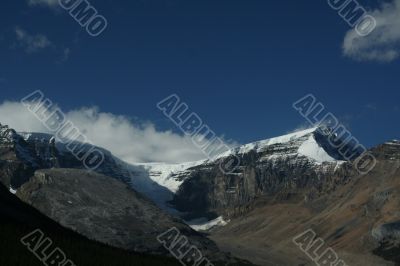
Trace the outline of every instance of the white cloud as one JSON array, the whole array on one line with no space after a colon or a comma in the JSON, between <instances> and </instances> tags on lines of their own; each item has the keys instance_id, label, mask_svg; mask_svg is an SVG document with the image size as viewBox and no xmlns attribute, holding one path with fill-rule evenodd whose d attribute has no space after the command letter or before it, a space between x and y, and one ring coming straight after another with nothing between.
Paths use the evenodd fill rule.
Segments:
<instances>
[{"instance_id":1,"label":"white cloud","mask_svg":"<svg viewBox=\"0 0 400 266\"><path fill-rule=\"evenodd\" d=\"M37 5L53 7L57 7L58 5L58 0L28 0L28 4L32 6L37 6Z\"/></svg>"},{"instance_id":2,"label":"white cloud","mask_svg":"<svg viewBox=\"0 0 400 266\"><path fill-rule=\"evenodd\" d=\"M376 19L377 25L373 32L366 36L359 36L354 29L347 32L343 45L343 54L358 61L366 61L389 62L393 61L400 56L400 0L393 0L393 3L384 3L380 8L368 13Z\"/></svg>"},{"instance_id":3,"label":"white cloud","mask_svg":"<svg viewBox=\"0 0 400 266\"><path fill-rule=\"evenodd\" d=\"M160 162L177 163L205 159L203 152L191 143L190 137L177 134L170 131L158 131L152 123L133 123L128 117L101 112L96 108L82 108L77 110L73 110L67 113L67 119L73 122L76 127L95 145L106 148L118 157L128 162ZM34 117L27 109L17 102L4 102L0 107L0 123L8 125L18 131L37 132L49 133L41 122Z\"/></svg>"},{"instance_id":4,"label":"white cloud","mask_svg":"<svg viewBox=\"0 0 400 266\"><path fill-rule=\"evenodd\" d=\"M16 26L15 30L15 34L18 42L20 46L24 48L27 53L32 53L52 46L52 43L45 35L41 34L32 35L27 32L24 30Z\"/></svg>"}]
</instances>

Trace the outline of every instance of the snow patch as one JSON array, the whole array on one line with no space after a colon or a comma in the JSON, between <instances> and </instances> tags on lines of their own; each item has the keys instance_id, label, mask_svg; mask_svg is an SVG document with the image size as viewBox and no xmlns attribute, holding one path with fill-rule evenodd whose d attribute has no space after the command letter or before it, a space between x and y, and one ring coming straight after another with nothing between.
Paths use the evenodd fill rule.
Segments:
<instances>
[{"instance_id":1,"label":"snow patch","mask_svg":"<svg viewBox=\"0 0 400 266\"><path fill-rule=\"evenodd\" d=\"M176 193L181 185L184 181L184 179L179 178L179 174L182 174L188 169L202 164L206 161L204 160L200 161L192 162L177 164L167 164L157 163L137 164L138 166L142 166L149 172L149 176L153 181L162 186L170 190L171 192Z\"/></svg>"},{"instance_id":2,"label":"snow patch","mask_svg":"<svg viewBox=\"0 0 400 266\"><path fill-rule=\"evenodd\" d=\"M315 136L310 136L307 140L303 142L303 144L299 147L298 152L300 154L308 157L314 160L318 163L329 162L336 162L337 160L333 158L328 154L326 152L316 141L314 137Z\"/></svg>"},{"instance_id":3,"label":"snow patch","mask_svg":"<svg viewBox=\"0 0 400 266\"><path fill-rule=\"evenodd\" d=\"M175 209L168 203L173 199L174 195L178 190L181 185L189 175L188 169L190 168L204 163L205 161L192 162L179 164L151 163L141 163L133 164L127 163L114 156L113 157L119 168L122 176L129 178L129 182L132 188L148 197L161 208L175 215L180 215L180 212Z\"/></svg>"},{"instance_id":4,"label":"snow patch","mask_svg":"<svg viewBox=\"0 0 400 266\"><path fill-rule=\"evenodd\" d=\"M12 194L16 194L17 192L17 190L14 190L10 185L9 190Z\"/></svg>"},{"instance_id":5,"label":"snow patch","mask_svg":"<svg viewBox=\"0 0 400 266\"><path fill-rule=\"evenodd\" d=\"M202 218L196 219L189 221L185 221L193 230L198 231L206 231L218 226L223 226L227 225L229 221L227 222L224 220L222 216L219 217L213 220L209 220L206 218Z\"/></svg>"},{"instance_id":6,"label":"snow patch","mask_svg":"<svg viewBox=\"0 0 400 266\"><path fill-rule=\"evenodd\" d=\"M314 132L318 129L318 127L314 127L306 130L299 131L285 135L268 139L255 142L247 144L241 146L230 150L219 155L216 159L227 157L233 154L245 154L251 151L262 152L267 146L278 144L285 143L298 139Z\"/></svg>"}]
</instances>

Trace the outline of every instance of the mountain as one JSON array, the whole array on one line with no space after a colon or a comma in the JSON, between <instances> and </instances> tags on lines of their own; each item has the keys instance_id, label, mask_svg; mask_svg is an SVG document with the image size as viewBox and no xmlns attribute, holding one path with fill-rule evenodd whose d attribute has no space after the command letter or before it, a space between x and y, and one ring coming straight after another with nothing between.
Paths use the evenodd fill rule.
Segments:
<instances>
[{"instance_id":1,"label":"mountain","mask_svg":"<svg viewBox=\"0 0 400 266\"><path fill-rule=\"evenodd\" d=\"M291 180L283 180L284 172L296 168L297 174L305 177L297 182L314 182L316 187L321 186L322 180L329 177L334 173L340 175L337 171L345 161L338 151L331 148L327 139L329 135L329 129L319 127L301 131L279 137L248 144L233 149L213 159L181 164L129 164L112 155L109 151L99 148L105 154L105 160L96 171L102 174L113 177L128 184L134 189L154 202L161 208L172 214L181 216L194 227L204 225L208 219L214 222L222 215L229 217L244 208L259 194L272 189L281 193L290 193ZM24 174L18 177L14 176L8 183L11 188L15 190L25 181L26 176L33 176L33 169L40 169L53 167L68 168L83 168L82 163L74 157L64 144L54 140L53 135L37 133L20 133L10 130L12 137L9 141L18 140L16 161L23 165L30 165ZM227 161L234 155L240 158L242 164L232 173L224 174L219 170L221 162ZM254 175L246 176L253 171L262 171L267 170L259 175L263 178L255 180ZM87 151L90 147L80 146L82 152ZM257 164L256 168L251 168L251 164L254 160Z\"/></svg>"},{"instance_id":2,"label":"mountain","mask_svg":"<svg viewBox=\"0 0 400 266\"><path fill-rule=\"evenodd\" d=\"M143 167L131 167L115 157L109 152L100 148L104 155L104 163L97 169L97 173L84 169L82 162L72 154L67 145L56 141L52 135L37 133L18 133L6 126L0 126L0 182L21 200L27 203L63 226L89 238L121 249L151 254L172 255L157 240L157 236L172 228L176 228L189 239L189 242L199 248L206 257L215 262L233 262L237 264L242 263L219 251L216 245L206 237L193 230L181 220L170 215L158 207L148 198L135 190L131 184L137 173L143 172ZM79 145L80 153L84 153L92 147L88 145Z\"/></svg>"},{"instance_id":3,"label":"mountain","mask_svg":"<svg viewBox=\"0 0 400 266\"><path fill-rule=\"evenodd\" d=\"M183 213L186 219L198 219L204 217L211 219L223 216L227 219L239 215L248 209L254 200L261 196L270 196L272 200L306 197L311 199L326 191L334 190L337 185L346 183L345 169L349 164L337 149L332 148L329 142L330 132L327 128L317 127L274 138L243 145L218 156L217 158L193 163L188 167L175 167L176 171L159 172L159 178L152 179L161 186L165 186L173 193L173 198L170 202L179 212ZM232 173L223 173L219 166L233 156L240 158L240 164ZM172 182L174 187L164 185ZM149 173L157 172L153 170Z\"/></svg>"},{"instance_id":4,"label":"mountain","mask_svg":"<svg viewBox=\"0 0 400 266\"><path fill-rule=\"evenodd\" d=\"M211 255L240 265L228 256L220 253L218 249L258 265L313 265L313 261L293 243L292 238L311 228L349 265L400 265L400 236L399 194L400 142L395 139L368 150L376 159L377 165L367 174L359 172L355 166L356 159L361 153L356 144L340 139L328 127L317 127L236 147L212 159L180 164L151 163L129 164L116 157L106 150L99 148L104 154L105 160L95 173L85 171L81 162L72 156L64 144L57 142L51 135L32 133L19 133L8 130L0 138L0 181L22 199L63 225L87 236L94 234L97 240L121 247L156 253L161 250L144 236L165 228L165 224L180 227L205 250L209 247L214 247ZM229 162L234 157L238 157L240 162L233 172L223 172L220 165ZM134 226L123 232L114 234L129 225L126 220L136 224L145 224L142 229ZM349 161L342 151L355 153ZM91 225L101 231L97 236L92 232ZM160 217L159 223L153 221L155 216ZM191 230L188 225L194 229L205 233L197 233ZM83 203L92 203L87 209ZM89 147L82 146L82 153ZM118 220L109 219L109 214Z\"/></svg>"},{"instance_id":5,"label":"mountain","mask_svg":"<svg viewBox=\"0 0 400 266\"><path fill-rule=\"evenodd\" d=\"M316 233L326 241L326 246L334 249L347 265L400 265L400 237L400 199L400 141L391 141L375 147L370 150L377 160L377 164L372 171L365 175L360 175L356 170L351 168L338 170L343 172L347 180L334 190L321 193L318 197L310 198L298 197L290 199L272 200L268 197L260 197L254 203L251 210L243 215L233 218L228 225L218 228L211 233L211 238L216 241L221 248L243 258L247 258L258 265L313 265L312 261L293 244L292 239L297 235L309 229L313 229Z\"/></svg>"},{"instance_id":6,"label":"mountain","mask_svg":"<svg viewBox=\"0 0 400 266\"><path fill-rule=\"evenodd\" d=\"M175 180L173 200L169 203L189 222L203 220L203 228L195 224L195 228L207 229L210 236L223 250L259 265L313 265L312 261L292 243L292 239L297 235L311 228L331 246L350 265L400 265L399 248L400 222L398 194L399 196L400 141L393 140L373 148L369 151L377 160L376 166L367 174L360 173L355 166L354 161L348 161L341 155L343 150L357 150L357 147L349 146L341 150L333 148L329 140L333 132L326 128L314 128L290 134L237 147L213 160L192 163L190 167L176 167L176 171L160 172L158 176L163 178L159 184L165 184L167 180ZM231 156L238 156L242 162L233 173L223 173L218 165Z\"/></svg>"}]
</instances>

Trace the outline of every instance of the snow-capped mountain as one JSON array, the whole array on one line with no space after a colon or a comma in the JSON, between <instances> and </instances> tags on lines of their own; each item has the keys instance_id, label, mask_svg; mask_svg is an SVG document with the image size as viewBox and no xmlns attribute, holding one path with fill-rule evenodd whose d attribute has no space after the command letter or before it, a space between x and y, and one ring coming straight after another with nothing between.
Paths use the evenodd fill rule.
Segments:
<instances>
[{"instance_id":1,"label":"snow-capped mountain","mask_svg":"<svg viewBox=\"0 0 400 266\"><path fill-rule=\"evenodd\" d=\"M279 253L292 254L293 245L282 249L297 232L303 232L305 228L316 228L318 232L326 232L325 237L330 245L335 245L338 250L343 246L346 252L372 254L370 247L377 246L373 253L393 261L397 259L398 249L399 219L397 198L399 185L400 141L392 140L369 150L377 160L377 166L367 175L360 175L352 165L342 155L343 150L356 150L354 146L331 145L330 138L336 138L328 128L317 127L243 145L230 150L212 159L180 164L146 163L128 164L102 148L106 159L97 170L101 175L85 171L82 163L74 157L64 144L57 141L51 135L34 133L18 133L4 126L0 126L0 182L18 196L24 195L26 202L40 202L35 198L38 192L53 194L41 197L43 212L50 206L49 216L59 213L60 209L68 213L72 207L79 207L79 218L74 217L69 222L75 226L75 222L86 221L87 237L92 237L93 224L100 223L101 227L120 228L131 225L138 216L163 226L177 222L190 233L190 227L198 231L207 231L213 240L228 250L234 252L243 244L251 251L258 250L266 259L270 259L270 248L279 242ZM110 179L114 178L124 182L136 191L137 201L148 202L130 209L130 200L121 202L121 194L127 195L125 185ZM234 172L224 173L219 166L233 156L240 157L240 163ZM115 213L109 217L103 207L99 209L93 204L92 212L79 203L87 201L88 197L110 206L105 208ZM120 239L124 234L116 234L112 231L107 236L111 242ZM115 216L138 212L123 223ZM154 227L150 226L145 230L153 232ZM53 218L63 220L64 214ZM252 252L244 258L253 259ZM156 218L165 215L164 222ZM49 198L58 198L59 204ZM109 187L110 182L115 184L114 188ZM348 239L359 239L355 243ZM84 178L89 173L92 178ZM148 213L144 217L142 210ZM282 256L276 261L281 262Z\"/></svg>"},{"instance_id":2,"label":"snow-capped mountain","mask_svg":"<svg viewBox=\"0 0 400 266\"><path fill-rule=\"evenodd\" d=\"M204 160L193 162L178 164L162 164L158 163L142 164L138 164L135 166L143 166L149 174L150 179L159 185L166 188L173 193L177 193L180 187L192 172L201 169L211 169L222 160L234 155L240 158L251 153L262 154L258 160L260 162L274 162L289 158L304 160L316 166L320 166L325 163L333 163L339 165L345 162L345 160L336 149L331 148L327 138L330 133L328 129L320 127L315 127L309 129L303 130L277 137L246 144L235 148L223 153L211 160ZM236 174L240 175L240 169Z\"/></svg>"},{"instance_id":3,"label":"snow-capped mountain","mask_svg":"<svg viewBox=\"0 0 400 266\"><path fill-rule=\"evenodd\" d=\"M142 164L136 164L143 166L149 173L152 180L161 186L165 187L175 194L178 191L180 186L191 171L190 169L196 167L207 168L233 155L241 157L250 153L258 153L264 155L258 160L263 161L272 161L290 157L296 157L301 158L303 157L316 165L320 165L324 163L335 163L340 164L345 162L345 160L338 151L331 148L327 140L329 132L326 128L318 127L307 129L277 137L246 144L235 148L223 153L211 160L204 160L193 162L178 164L162 164L158 163Z\"/></svg>"},{"instance_id":4,"label":"snow-capped mountain","mask_svg":"<svg viewBox=\"0 0 400 266\"><path fill-rule=\"evenodd\" d=\"M228 213L215 210L227 205L232 206L232 201L237 201L234 205L250 202L256 195L265 193L271 186L270 182L276 182L277 178L272 179L273 175L285 179L285 184L296 182L296 174L301 168L312 172L316 180L321 179L321 175L335 172L344 162L343 158L337 150L330 147L328 140L329 132L326 128L311 128L278 137L255 142L237 147L222 154L213 159L178 164L148 163L129 164L111 154L111 152L100 148L105 156L105 160L96 171L123 181L140 193L146 196L162 208L173 214L182 216L195 228L205 228L216 221L223 221L216 224L224 224L222 216ZM82 163L73 156L64 143L57 141L51 134L18 132L4 128L6 140L2 142L15 145L18 159L29 165L32 173L36 169L56 167L67 168L83 168ZM241 159L239 167L233 173L223 174L219 168L220 163L229 159L233 154ZM10 187L14 192L22 182L15 182L10 179ZM254 178L254 188L250 189L243 184ZM82 146L82 152L91 147ZM249 173L249 167L253 167L254 173ZM282 169L286 169L283 177ZM266 173L272 176L267 178Z\"/></svg>"},{"instance_id":5,"label":"snow-capped mountain","mask_svg":"<svg viewBox=\"0 0 400 266\"><path fill-rule=\"evenodd\" d=\"M298 193L298 189L307 189L307 194L302 197L310 198L314 197L324 189L334 189L337 184L345 181L345 177L341 172L341 167L347 163L339 150L331 145L329 139L332 135L332 131L325 127L316 127L273 138L259 141L237 147L220 155L214 159L192 164L190 168L184 170L163 175L164 180L177 176L180 183L171 203L179 211L186 214L186 219L196 219L206 217L212 220L222 216L227 219L231 216L244 211L254 199L278 193L282 194L281 197L290 197L293 192ZM240 164L234 172L224 173L217 167L233 155L240 157ZM331 180L334 175L337 180Z\"/></svg>"},{"instance_id":6,"label":"snow-capped mountain","mask_svg":"<svg viewBox=\"0 0 400 266\"><path fill-rule=\"evenodd\" d=\"M226 157L233 154L238 155L243 155L252 152L261 153L268 150L272 147L274 147L272 156L298 155L307 157L316 163L331 162L335 162L344 158L336 151L338 150L333 151L328 142L327 138L330 136L331 132L327 127L315 127L309 129L297 131L292 133L281 136L255 142L240 146L224 153L217 157L220 158ZM284 150L281 145L287 146Z\"/></svg>"}]
</instances>

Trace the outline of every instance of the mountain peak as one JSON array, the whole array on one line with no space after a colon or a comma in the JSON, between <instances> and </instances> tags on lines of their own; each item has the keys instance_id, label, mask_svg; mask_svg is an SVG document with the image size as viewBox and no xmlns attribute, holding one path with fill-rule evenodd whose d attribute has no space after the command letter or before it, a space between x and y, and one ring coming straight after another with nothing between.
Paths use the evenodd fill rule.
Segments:
<instances>
[{"instance_id":1,"label":"mountain peak","mask_svg":"<svg viewBox=\"0 0 400 266\"><path fill-rule=\"evenodd\" d=\"M218 158L222 158L227 157L233 154L238 155L243 155L252 152L261 153L265 153L265 159L270 158L275 158L278 156L285 156L294 155L307 157L316 163L331 162L344 161L344 158L340 154L338 150L333 148L328 139L332 133L332 129L326 126L320 126L298 131L276 137L254 142L237 147L218 156Z\"/></svg>"}]
</instances>

